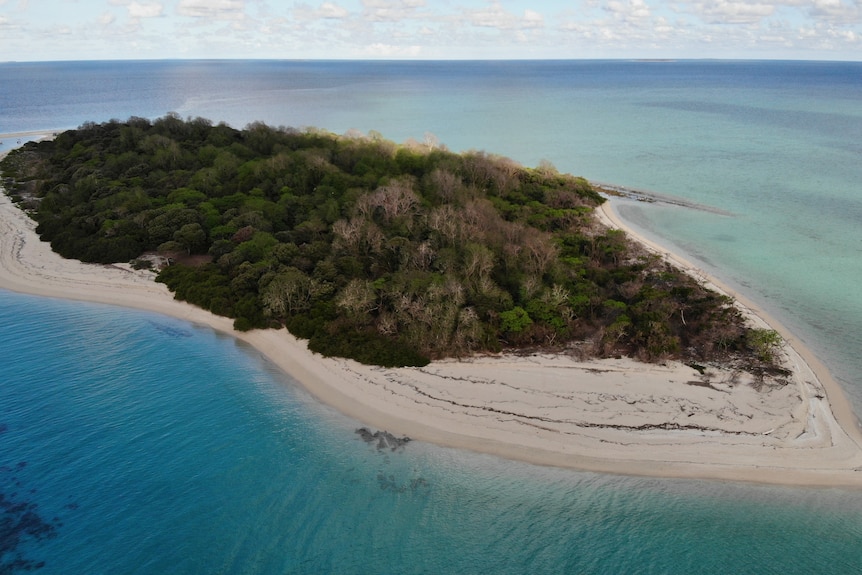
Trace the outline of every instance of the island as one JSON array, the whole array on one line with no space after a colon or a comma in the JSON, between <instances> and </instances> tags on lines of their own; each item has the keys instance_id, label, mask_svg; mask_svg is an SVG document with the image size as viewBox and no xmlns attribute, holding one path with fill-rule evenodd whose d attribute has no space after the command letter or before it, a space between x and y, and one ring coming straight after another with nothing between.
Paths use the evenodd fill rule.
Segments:
<instances>
[{"instance_id":1,"label":"island","mask_svg":"<svg viewBox=\"0 0 862 575\"><path fill-rule=\"evenodd\" d=\"M12 152L1 163L7 195L0 206L0 287L40 295L88 300L153 310L210 326L248 342L322 400L368 425L418 439L539 463L606 472L820 485L862 486L862 441L853 411L826 369L776 323L691 266L624 230L610 203L587 180L560 173L548 163L532 169L484 152L451 153L434 140L397 145L376 134L335 134L253 124L243 130L170 115L153 121L140 118L85 125Z\"/></svg>"}]
</instances>

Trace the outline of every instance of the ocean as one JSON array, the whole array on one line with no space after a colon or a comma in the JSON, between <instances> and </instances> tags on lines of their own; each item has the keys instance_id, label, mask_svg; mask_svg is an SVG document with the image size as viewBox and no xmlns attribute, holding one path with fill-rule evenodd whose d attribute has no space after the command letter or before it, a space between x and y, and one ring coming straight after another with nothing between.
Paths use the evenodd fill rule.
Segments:
<instances>
[{"instance_id":1,"label":"ocean","mask_svg":"<svg viewBox=\"0 0 862 575\"><path fill-rule=\"evenodd\" d=\"M413 441L397 451L379 451L354 433L362 425L313 400L290 378L232 339L178 320L130 310L0 292L0 530L0 572L99 573L855 573L862 571L862 492L836 489L786 488L719 482L634 478L539 467ZM288 126L314 126L337 133L374 130L395 141L433 136L452 150L482 149L532 166L543 160L588 179L653 193L686 203L622 201L619 211L632 225L716 275L782 321L827 364L862 413L862 301L856 289L862 276L862 64L817 62L623 61L403 62L148 61L144 62L0 63L0 133L72 128L86 121L160 116L170 111L242 127L253 120ZM0 151L16 144L6 138Z\"/></svg>"}]
</instances>

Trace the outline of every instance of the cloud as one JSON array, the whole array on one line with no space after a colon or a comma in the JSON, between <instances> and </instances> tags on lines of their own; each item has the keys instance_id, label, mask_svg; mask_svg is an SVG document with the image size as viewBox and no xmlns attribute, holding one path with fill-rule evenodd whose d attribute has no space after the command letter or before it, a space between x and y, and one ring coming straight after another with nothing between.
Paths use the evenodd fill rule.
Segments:
<instances>
[{"instance_id":1,"label":"cloud","mask_svg":"<svg viewBox=\"0 0 862 575\"><path fill-rule=\"evenodd\" d=\"M862 0L580 0L552 3L509 0L292 0L286 3L269 0L39 0L22 12L26 0L0 0L0 50L6 58L87 58L116 53L118 57L193 55L344 58L555 57L765 57L857 59L862 43Z\"/></svg>"},{"instance_id":2,"label":"cloud","mask_svg":"<svg viewBox=\"0 0 862 575\"><path fill-rule=\"evenodd\" d=\"M642 21L649 19L651 15L650 7L642 0L631 0L621 1L615 0L607 3L604 9L613 15L616 19L629 22Z\"/></svg>"},{"instance_id":3,"label":"cloud","mask_svg":"<svg viewBox=\"0 0 862 575\"><path fill-rule=\"evenodd\" d=\"M163 12L163 5L157 2L144 4L135 1L130 3L127 7L130 18L134 19L147 18L151 18L161 16Z\"/></svg>"},{"instance_id":4,"label":"cloud","mask_svg":"<svg viewBox=\"0 0 862 575\"><path fill-rule=\"evenodd\" d=\"M321 18L330 19L339 19L347 17L349 14L348 10L336 4L329 2L325 2L320 6L319 13Z\"/></svg>"},{"instance_id":5,"label":"cloud","mask_svg":"<svg viewBox=\"0 0 862 575\"><path fill-rule=\"evenodd\" d=\"M473 11L470 16L470 21L473 26L506 29L512 29L515 25L516 17L511 13L505 10L498 1L494 1L488 8L480 10Z\"/></svg>"},{"instance_id":6,"label":"cloud","mask_svg":"<svg viewBox=\"0 0 862 575\"><path fill-rule=\"evenodd\" d=\"M838 22L858 22L860 18L860 3L852 4L845 3L840 0L812 0L809 12L814 18Z\"/></svg>"},{"instance_id":7,"label":"cloud","mask_svg":"<svg viewBox=\"0 0 862 575\"><path fill-rule=\"evenodd\" d=\"M422 50L420 46L410 46L396 45L384 43L374 43L361 50L362 54L366 56L383 58L402 57L415 57L419 55Z\"/></svg>"},{"instance_id":8,"label":"cloud","mask_svg":"<svg viewBox=\"0 0 862 575\"><path fill-rule=\"evenodd\" d=\"M99 24L103 26L108 26L114 23L116 18L114 14L109 11L105 11L99 18Z\"/></svg>"},{"instance_id":9,"label":"cloud","mask_svg":"<svg viewBox=\"0 0 862 575\"><path fill-rule=\"evenodd\" d=\"M752 3L740 1L733 1L721 0L723 1L705 3L700 5L700 11L705 21L712 23L751 23L758 22L774 14L776 8L774 4L756 3Z\"/></svg>"},{"instance_id":10,"label":"cloud","mask_svg":"<svg viewBox=\"0 0 862 575\"><path fill-rule=\"evenodd\" d=\"M845 42L854 43L858 43L860 40L860 35L854 31L850 30L830 30L830 35L836 38Z\"/></svg>"},{"instance_id":11,"label":"cloud","mask_svg":"<svg viewBox=\"0 0 862 575\"><path fill-rule=\"evenodd\" d=\"M180 0L176 10L179 15L210 20L238 20L244 18L245 14L245 0Z\"/></svg>"},{"instance_id":12,"label":"cloud","mask_svg":"<svg viewBox=\"0 0 862 575\"><path fill-rule=\"evenodd\" d=\"M544 27L544 18L541 13L531 9L526 9L522 17L506 10L498 0L493 0L487 8L468 12L467 20L476 27L496 28L502 30L525 29L532 29Z\"/></svg>"},{"instance_id":13,"label":"cloud","mask_svg":"<svg viewBox=\"0 0 862 575\"><path fill-rule=\"evenodd\" d=\"M363 17L367 20L375 22L391 22L415 18L417 13L417 9L421 8L425 6L425 0L362 0L363 10Z\"/></svg>"},{"instance_id":14,"label":"cloud","mask_svg":"<svg viewBox=\"0 0 862 575\"><path fill-rule=\"evenodd\" d=\"M544 27L544 20L543 15L530 9L526 9L524 14L523 25L522 27L527 28L539 28Z\"/></svg>"},{"instance_id":15,"label":"cloud","mask_svg":"<svg viewBox=\"0 0 862 575\"><path fill-rule=\"evenodd\" d=\"M298 4L295 8L293 12L294 17L299 20L316 20L320 19L327 20L337 20L346 19L350 14L348 10L337 4L330 2L325 2L317 8L304 4Z\"/></svg>"}]
</instances>

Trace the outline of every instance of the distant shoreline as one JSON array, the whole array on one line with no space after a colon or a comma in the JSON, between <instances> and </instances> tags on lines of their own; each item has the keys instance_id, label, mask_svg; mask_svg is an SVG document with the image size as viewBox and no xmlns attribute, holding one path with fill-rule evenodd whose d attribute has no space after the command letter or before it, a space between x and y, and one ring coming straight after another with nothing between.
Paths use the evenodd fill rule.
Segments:
<instances>
[{"instance_id":1,"label":"distant shoreline","mask_svg":"<svg viewBox=\"0 0 862 575\"><path fill-rule=\"evenodd\" d=\"M39 141L53 138L59 133L63 131L61 128L57 130L41 130L0 133L0 158L2 158L9 150L23 145L22 139L28 141Z\"/></svg>"},{"instance_id":2,"label":"distant shoreline","mask_svg":"<svg viewBox=\"0 0 862 575\"><path fill-rule=\"evenodd\" d=\"M325 403L370 426L415 439L546 465L629 475L731 480L773 484L862 487L862 438L855 417L840 388L823 365L780 326L739 296L735 296L752 320L780 330L789 344L781 352L794 377L787 385L771 382L759 387L742 375L711 367L703 377L692 368L671 361L666 365L642 364L628 359L580 361L568 355L537 354L526 356L507 354L435 362L424 368L385 369L311 354L304 343L283 330L233 331L232 321L174 299L166 287L153 281L154 272L133 270L127 265L104 266L63 259L37 238L34 223L4 195L0 199L0 288L47 297L90 301L153 311L205 325L245 341ZM610 201L596 211L609 226L625 229ZM685 268L688 263L626 230L629 234ZM729 292L709 277L701 280Z\"/></svg>"},{"instance_id":3,"label":"distant shoreline","mask_svg":"<svg viewBox=\"0 0 862 575\"><path fill-rule=\"evenodd\" d=\"M4 133L0 133L0 140L6 139L30 137L37 136L41 136L44 138L54 136L63 130L37 130L33 131L27 131Z\"/></svg>"}]
</instances>

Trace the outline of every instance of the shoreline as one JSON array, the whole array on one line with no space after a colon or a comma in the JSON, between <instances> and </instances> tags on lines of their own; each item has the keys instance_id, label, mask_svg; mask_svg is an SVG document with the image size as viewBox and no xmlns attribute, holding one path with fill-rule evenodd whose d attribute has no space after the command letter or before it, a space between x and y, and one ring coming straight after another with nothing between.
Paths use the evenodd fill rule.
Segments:
<instances>
[{"instance_id":1,"label":"shoreline","mask_svg":"<svg viewBox=\"0 0 862 575\"><path fill-rule=\"evenodd\" d=\"M749 298L711 274L702 272L698 266L679 254L671 251L627 226L612 201L608 201L597 210L600 219L607 225L621 229L629 236L655 253L663 255L675 265L703 279L703 283L712 289L731 297L749 320L763 327L777 331L783 340L785 348L790 347L812 371L827 395L833 414L843 428L855 437L862 449L862 422L855 412L842 387L832 375L828 367L792 332L772 315L756 304Z\"/></svg>"},{"instance_id":2,"label":"shoreline","mask_svg":"<svg viewBox=\"0 0 862 575\"><path fill-rule=\"evenodd\" d=\"M7 139L32 138L43 139L55 136L58 133L63 131L61 128L56 130L37 130L13 132L4 133L0 133L0 140Z\"/></svg>"},{"instance_id":3,"label":"shoreline","mask_svg":"<svg viewBox=\"0 0 862 575\"><path fill-rule=\"evenodd\" d=\"M294 379L320 401L367 425L422 441L544 465L627 475L727 480L769 484L862 487L862 436L853 410L827 369L782 327L747 301L711 278L702 278L709 286L733 296L750 319L780 332L785 341L781 354L794 375L789 383L770 381L763 387L739 374L712 367L705 376L680 363L644 364L627 359L579 361L567 355L542 354L526 356L508 354L433 362L425 368L379 368L313 354L285 330L234 331L230 320L176 300L164 285L153 282L154 272L133 270L127 265L106 266L62 259L35 235L35 223L3 193L0 199L0 288L39 296L95 302L152 311L204 325L244 341ZM697 268L624 227L609 201L595 211L599 219L691 271Z\"/></svg>"},{"instance_id":4,"label":"shoreline","mask_svg":"<svg viewBox=\"0 0 862 575\"><path fill-rule=\"evenodd\" d=\"M53 138L64 130L58 129L60 130L40 130L0 133L0 146L5 146L5 141L14 139L18 141L12 147L20 146L22 139L29 141L39 141ZM9 151L8 149L4 151L0 151L0 157Z\"/></svg>"}]
</instances>

